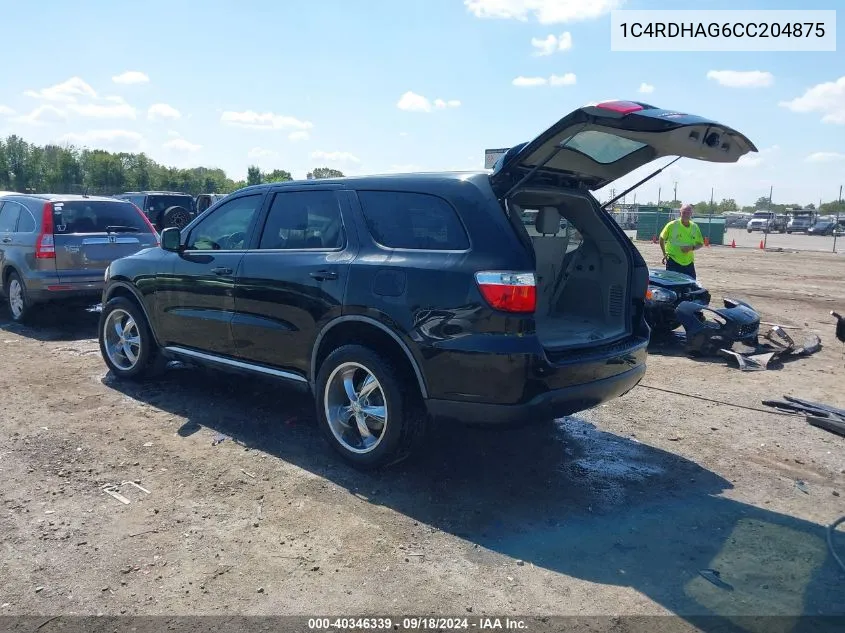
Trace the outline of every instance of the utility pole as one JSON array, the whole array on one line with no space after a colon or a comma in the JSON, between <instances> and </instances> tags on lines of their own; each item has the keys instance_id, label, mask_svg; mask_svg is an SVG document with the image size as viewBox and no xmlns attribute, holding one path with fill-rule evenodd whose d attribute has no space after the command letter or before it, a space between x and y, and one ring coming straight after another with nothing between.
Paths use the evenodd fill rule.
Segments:
<instances>
[{"instance_id":1,"label":"utility pole","mask_svg":"<svg viewBox=\"0 0 845 633\"><path fill-rule=\"evenodd\" d=\"M764 232L764 251L767 245L767 239L768 235L769 227L772 221L768 219L766 228ZM774 213L773 205L772 200L773 189L773 185L770 186L769 205L769 209L770 213Z\"/></svg>"},{"instance_id":2,"label":"utility pole","mask_svg":"<svg viewBox=\"0 0 845 633\"><path fill-rule=\"evenodd\" d=\"M674 182L674 187L673 202L677 201L678 200L677 195L677 181Z\"/></svg>"},{"instance_id":3,"label":"utility pole","mask_svg":"<svg viewBox=\"0 0 845 633\"><path fill-rule=\"evenodd\" d=\"M841 184L840 186L838 202L836 217L836 222L834 226L834 233L833 252L836 252L837 235L839 228L840 212L842 205L842 195L843 187Z\"/></svg>"}]
</instances>

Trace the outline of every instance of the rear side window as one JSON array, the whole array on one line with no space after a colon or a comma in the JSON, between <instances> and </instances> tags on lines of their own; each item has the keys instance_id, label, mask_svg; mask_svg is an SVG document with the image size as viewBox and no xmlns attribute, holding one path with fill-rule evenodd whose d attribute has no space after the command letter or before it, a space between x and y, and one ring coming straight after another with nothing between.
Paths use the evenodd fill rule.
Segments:
<instances>
[{"instance_id":1,"label":"rear side window","mask_svg":"<svg viewBox=\"0 0 845 633\"><path fill-rule=\"evenodd\" d=\"M333 191L298 191L276 193L260 241L260 249L333 249L342 248L344 241L343 225L336 195Z\"/></svg>"},{"instance_id":2,"label":"rear side window","mask_svg":"<svg viewBox=\"0 0 845 633\"><path fill-rule=\"evenodd\" d=\"M402 192L368 191L359 191L358 196L362 206L366 224L374 240L380 245L391 248L426 250L466 250L470 246L468 236L457 214L450 204L441 198L426 194Z\"/></svg>"},{"instance_id":3,"label":"rear side window","mask_svg":"<svg viewBox=\"0 0 845 633\"><path fill-rule=\"evenodd\" d=\"M56 234L74 234L99 233L112 231L119 232L132 232L149 233L150 229L146 222L131 203L120 201L89 201L67 201L54 203L54 230Z\"/></svg>"}]
</instances>

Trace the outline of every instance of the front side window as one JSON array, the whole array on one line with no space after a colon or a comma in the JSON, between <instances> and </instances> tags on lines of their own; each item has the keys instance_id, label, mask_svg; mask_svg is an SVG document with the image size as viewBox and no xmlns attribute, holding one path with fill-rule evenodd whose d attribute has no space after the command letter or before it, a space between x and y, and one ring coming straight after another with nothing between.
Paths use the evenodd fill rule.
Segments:
<instances>
[{"instance_id":1,"label":"front side window","mask_svg":"<svg viewBox=\"0 0 845 633\"><path fill-rule=\"evenodd\" d=\"M298 191L277 193L270 208L260 242L260 249L334 249L341 248L344 240L343 227L337 198L334 191Z\"/></svg>"},{"instance_id":2,"label":"front side window","mask_svg":"<svg viewBox=\"0 0 845 633\"><path fill-rule=\"evenodd\" d=\"M208 217L191 230L186 246L188 250L244 250L248 247L249 230L254 218L261 206L264 197L263 193L238 198L220 206Z\"/></svg>"}]
</instances>

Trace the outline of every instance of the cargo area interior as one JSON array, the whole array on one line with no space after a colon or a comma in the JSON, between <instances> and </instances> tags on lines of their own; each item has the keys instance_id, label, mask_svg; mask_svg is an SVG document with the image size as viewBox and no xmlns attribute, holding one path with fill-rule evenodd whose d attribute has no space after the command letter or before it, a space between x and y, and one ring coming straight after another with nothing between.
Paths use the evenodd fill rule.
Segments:
<instances>
[{"instance_id":1,"label":"cargo area interior","mask_svg":"<svg viewBox=\"0 0 845 633\"><path fill-rule=\"evenodd\" d=\"M545 347L556 350L588 347L617 340L627 335L631 328L626 318L629 288L629 258L624 246L602 219L595 201L584 195L544 189L534 190L519 190L508 199L509 213L524 229L533 246L536 260L537 289L536 332Z\"/></svg>"}]
</instances>

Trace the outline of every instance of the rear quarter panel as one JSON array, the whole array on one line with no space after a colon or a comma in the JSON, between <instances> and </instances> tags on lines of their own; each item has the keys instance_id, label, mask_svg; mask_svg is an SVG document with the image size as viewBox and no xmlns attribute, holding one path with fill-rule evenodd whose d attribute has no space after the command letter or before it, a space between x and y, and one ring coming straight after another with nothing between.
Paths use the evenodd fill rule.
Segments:
<instances>
[{"instance_id":1,"label":"rear quarter panel","mask_svg":"<svg viewBox=\"0 0 845 633\"><path fill-rule=\"evenodd\" d=\"M395 181L367 190L394 191L435 195L449 203L457 212L469 236L470 248L465 251L438 251L386 248L376 243L367 228L357 191L348 191L361 249L350 271L344 315L366 316L380 322L402 338L423 370L430 397L476 392L480 379L505 391L522 390L523 385L510 384L488 353L504 352L507 357L509 344L515 353L525 351L527 339L520 338L526 331L526 319L493 311L484 302L474 280L474 273L481 270L533 270L533 258L516 237L491 191L486 192L471 181L449 180L424 188L409 182ZM448 351L466 351L458 365ZM489 332L506 333L513 336L488 336ZM524 361L514 357L513 362L521 365Z\"/></svg>"}]
</instances>

